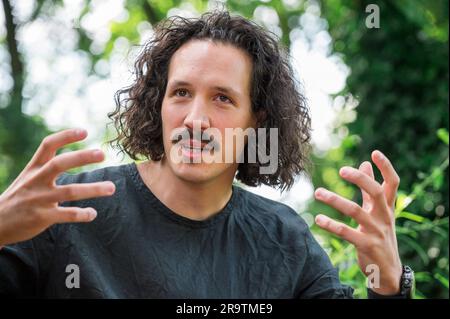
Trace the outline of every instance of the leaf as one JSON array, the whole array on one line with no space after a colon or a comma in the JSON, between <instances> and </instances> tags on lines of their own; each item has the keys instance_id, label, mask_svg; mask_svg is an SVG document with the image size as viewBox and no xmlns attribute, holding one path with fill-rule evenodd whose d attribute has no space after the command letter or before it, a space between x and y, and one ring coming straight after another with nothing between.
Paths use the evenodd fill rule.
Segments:
<instances>
[{"instance_id":1,"label":"leaf","mask_svg":"<svg viewBox=\"0 0 450 319\"><path fill-rule=\"evenodd\" d=\"M396 233L399 235L404 235L409 236L413 238L417 238L418 236L418 235L417 231L401 226L397 226L399 227L396 227Z\"/></svg>"},{"instance_id":2,"label":"leaf","mask_svg":"<svg viewBox=\"0 0 450 319\"><path fill-rule=\"evenodd\" d=\"M441 128L437 131L437 135L439 139L443 141L446 145L449 145L449 133L445 128Z\"/></svg>"},{"instance_id":3,"label":"leaf","mask_svg":"<svg viewBox=\"0 0 450 319\"><path fill-rule=\"evenodd\" d=\"M422 260L423 263L427 265L429 261L428 255L427 254L423 248L414 240L410 238L404 236L397 238L400 240L402 240L413 249L415 250L415 251Z\"/></svg>"},{"instance_id":4,"label":"leaf","mask_svg":"<svg viewBox=\"0 0 450 319\"><path fill-rule=\"evenodd\" d=\"M416 288L414 294L414 299L424 299L426 298L424 294Z\"/></svg>"},{"instance_id":5,"label":"leaf","mask_svg":"<svg viewBox=\"0 0 450 319\"><path fill-rule=\"evenodd\" d=\"M339 251L343 249L343 247L340 241L334 238L331 238L330 242L333 248Z\"/></svg>"},{"instance_id":6,"label":"leaf","mask_svg":"<svg viewBox=\"0 0 450 319\"><path fill-rule=\"evenodd\" d=\"M349 278L354 278L358 275L360 270L359 265L355 263L355 264L352 265L348 270L347 274Z\"/></svg>"},{"instance_id":7,"label":"leaf","mask_svg":"<svg viewBox=\"0 0 450 319\"><path fill-rule=\"evenodd\" d=\"M395 211L397 216L400 212L401 212L413 201L413 197L407 195L407 194L399 192L396 202L396 206Z\"/></svg>"},{"instance_id":8,"label":"leaf","mask_svg":"<svg viewBox=\"0 0 450 319\"><path fill-rule=\"evenodd\" d=\"M448 289L449 287L449 282L448 278L447 278L442 275L438 273L437 272L434 276L442 285Z\"/></svg>"},{"instance_id":9,"label":"leaf","mask_svg":"<svg viewBox=\"0 0 450 319\"><path fill-rule=\"evenodd\" d=\"M410 212L404 211L403 211L398 214L397 218L405 218L414 221L418 223L424 223L422 222L427 221L429 220L424 217Z\"/></svg>"},{"instance_id":10,"label":"leaf","mask_svg":"<svg viewBox=\"0 0 450 319\"><path fill-rule=\"evenodd\" d=\"M415 272L415 274L414 274L416 282L430 282L432 279L433 278L429 272L423 271L425 272Z\"/></svg>"}]
</instances>

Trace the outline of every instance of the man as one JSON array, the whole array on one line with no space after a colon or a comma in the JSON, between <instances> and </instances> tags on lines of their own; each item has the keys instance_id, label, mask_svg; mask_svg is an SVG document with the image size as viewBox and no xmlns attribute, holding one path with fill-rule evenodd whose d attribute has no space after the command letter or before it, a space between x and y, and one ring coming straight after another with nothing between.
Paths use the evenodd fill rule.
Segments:
<instances>
[{"instance_id":1,"label":"man","mask_svg":"<svg viewBox=\"0 0 450 319\"><path fill-rule=\"evenodd\" d=\"M55 156L57 150L67 144L85 139L85 130L67 130L45 138L33 158L14 182L0 197L0 270L0 293L5 295L45 297L128 298L352 298L352 289L339 283L338 274L324 251L313 238L306 223L290 207L250 193L233 184L234 177L250 186L265 184L287 190L293 183L295 176L306 169L310 135L310 118L302 96L298 92L287 58L267 32L242 17L232 17L226 12L213 12L196 19L173 18L158 26L154 39L147 44L135 64L136 82L116 95L117 109L109 115L118 129L117 145L134 159L146 159L142 162L106 168L76 175L62 174L68 169L102 161L104 156L100 150L82 150ZM399 179L389 160L378 150L371 157L385 179L382 185L375 181L371 164L365 161L358 169L347 167L340 170L341 177L362 189L364 202L362 207L325 189L317 189L316 198L334 207L358 222L359 228L353 229L322 215L317 216L316 224L354 244L357 248L359 265L366 275L377 269L378 283L369 292L371 297L406 297L405 270L400 261L395 233L394 206ZM269 175L261 173L267 161L259 155L275 148L276 167ZM246 132L263 129L263 134L236 134L231 143L226 138L228 129ZM274 142L270 128L275 128L277 134ZM215 161L204 160L209 156L215 156ZM224 160L231 154L232 161Z\"/></svg>"}]
</instances>

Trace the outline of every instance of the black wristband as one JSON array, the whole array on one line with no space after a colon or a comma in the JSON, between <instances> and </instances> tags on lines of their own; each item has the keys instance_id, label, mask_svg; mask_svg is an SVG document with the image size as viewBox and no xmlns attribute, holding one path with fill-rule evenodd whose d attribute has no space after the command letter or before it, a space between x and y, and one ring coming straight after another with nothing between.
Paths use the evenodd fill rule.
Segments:
<instances>
[{"instance_id":1,"label":"black wristband","mask_svg":"<svg viewBox=\"0 0 450 319\"><path fill-rule=\"evenodd\" d=\"M371 289L367 287L367 294L369 299L413 299L415 285L414 272L409 266L403 265L402 268L402 274L400 280L400 293L393 295L382 295L377 293Z\"/></svg>"}]
</instances>

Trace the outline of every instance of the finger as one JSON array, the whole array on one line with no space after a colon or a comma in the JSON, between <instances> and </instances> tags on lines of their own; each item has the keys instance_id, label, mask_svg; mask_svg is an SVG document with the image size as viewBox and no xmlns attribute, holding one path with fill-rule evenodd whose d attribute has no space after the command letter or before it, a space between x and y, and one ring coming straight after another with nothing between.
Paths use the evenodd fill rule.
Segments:
<instances>
[{"instance_id":1,"label":"finger","mask_svg":"<svg viewBox=\"0 0 450 319\"><path fill-rule=\"evenodd\" d=\"M72 168L78 167L89 164L100 162L104 160L104 153L100 150L79 150L77 151L69 152L61 154L57 156L50 161L45 164L39 174L40 178L47 180L51 180L55 179L58 175Z\"/></svg>"},{"instance_id":2,"label":"finger","mask_svg":"<svg viewBox=\"0 0 450 319\"><path fill-rule=\"evenodd\" d=\"M73 143L85 139L87 135L87 131L83 129L70 129L52 134L44 138L30 162L31 164L36 165L43 165L55 156L57 150L62 147L68 144Z\"/></svg>"},{"instance_id":3,"label":"finger","mask_svg":"<svg viewBox=\"0 0 450 319\"><path fill-rule=\"evenodd\" d=\"M372 159L380 171L382 175L384 180L382 185L385 192L387 202L389 207L394 207L397 194L398 186L399 188L400 179L392 164L388 158L380 151L376 150L377 151L372 152Z\"/></svg>"},{"instance_id":4,"label":"finger","mask_svg":"<svg viewBox=\"0 0 450 319\"><path fill-rule=\"evenodd\" d=\"M60 186L40 198L42 201L56 203L54 202L74 201L79 200L99 197L110 196L115 193L115 185L111 182L108 181L104 182L91 183L77 184L72 184Z\"/></svg>"},{"instance_id":5,"label":"finger","mask_svg":"<svg viewBox=\"0 0 450 319\"><path fill-rule=\"evenodd\" d=\"M379 183L359 170L351 167L342 167L339 172L341 177L350 182L356 185L367 193L372 199L372 200L380 205L386 205L386 200L383 188Z\"/></svg>"},{"instance_id":6,"label":"finger","mask_svg":"<svg viewBox=\"0 0 450 319\"><path fill-rule=\"evenodd\" d=\"M374 179L374 174L372 166L370 162L369 161L365 161L360 165L359 170L367 175L373 179ZM362 204L363 209L370 209L371 205L371 199L369 194L363 190L361 189L362 198L363 202L363 206Z\"/></svg>"},{"instance_id":7,"label":"finger","mask_svg":"<svg viewBox=\"0 0 450 319\"><path fill-rule=\"evenodd\" d=\"M336 209L345 215L350 217L354 219L357 223L367 228L372 228L373 226L371 219L369 214L362 209L359 205L354 202L347 199L335 193L329 191L323 188L318 188L315 193L317 199Z\"/></svg>"},{"instance_id":8,"label":"finger","mask_svg":"<svg viewBox=\"0 0 450 319\"><path fill-rule=\"evenodd\" d=\"M50 218L53 223L70 223L87 222L91 222L96 218L97 214L96 210L92 208L66 207L57 207L49 214L51 214Z\"/></svg>"},{"instance_id":9,"label":"finger","mask_svg":"<svg viewBox=\"0 0 450 319\"><path fill-rule=\"evenodd\" d=\"M327 231L334 234L343 239L355 245L355 246L359 246L363 241L364 237L361 233L354 229L348 226L343 223L335 221L327 216L320 214L316 216L315 221L318 226Z\"/></svg>"},{"instance_id":10,"label":"finger","mask_svg":"<svg viewBox=\"0 0 450 319\"><path fill-rule=\"evenodd\" d=\"M359 169L367 175L373 179L375 179L373 168L371 162L367 161L365 161L360 165Z\"/></svg>"}]
</instances>

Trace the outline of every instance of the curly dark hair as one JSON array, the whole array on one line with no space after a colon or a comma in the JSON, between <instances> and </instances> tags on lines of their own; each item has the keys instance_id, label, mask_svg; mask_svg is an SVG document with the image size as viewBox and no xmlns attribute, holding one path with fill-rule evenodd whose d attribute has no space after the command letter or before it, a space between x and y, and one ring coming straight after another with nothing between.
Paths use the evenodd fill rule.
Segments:
<instances>
[{"instance_id":1,"label":"curly dark hair","mask_svg":"<svg viewBox=\"0 0 450 319\"><path fill-rule=\"evenodd\" d=\"M269 128L278 128L278 170L273 174L260 174L259 169L262 164L258 161L254 163L239 163L236 178L246 185L253 186L264 184L278 188L284 191L292 186L297 175L304 171L308 173L311 131L311 121L305 98L299 91L299 87L290 64L287 50L278 44L278 38L258 25L240 16L232 16L225 10L205 13L198 18L189 19L176 16L163 21L156 26L154 37L145 44L134 65L134 73L135 79L131 85L118 91L115 96L116 109L108 114L119 135L109 142L136 160L143 157L156 161L160 161L164 153L162 133L161 107L167 84L169 64L172 56L184 43L196 39L206 39L232 45L245 51L253 60L250 97L252 110L257 117L257 128L267 128L266 149L270 153ZM244 161L247 157L248 144L244 151Z\"/></svg>"}]
</instances>

